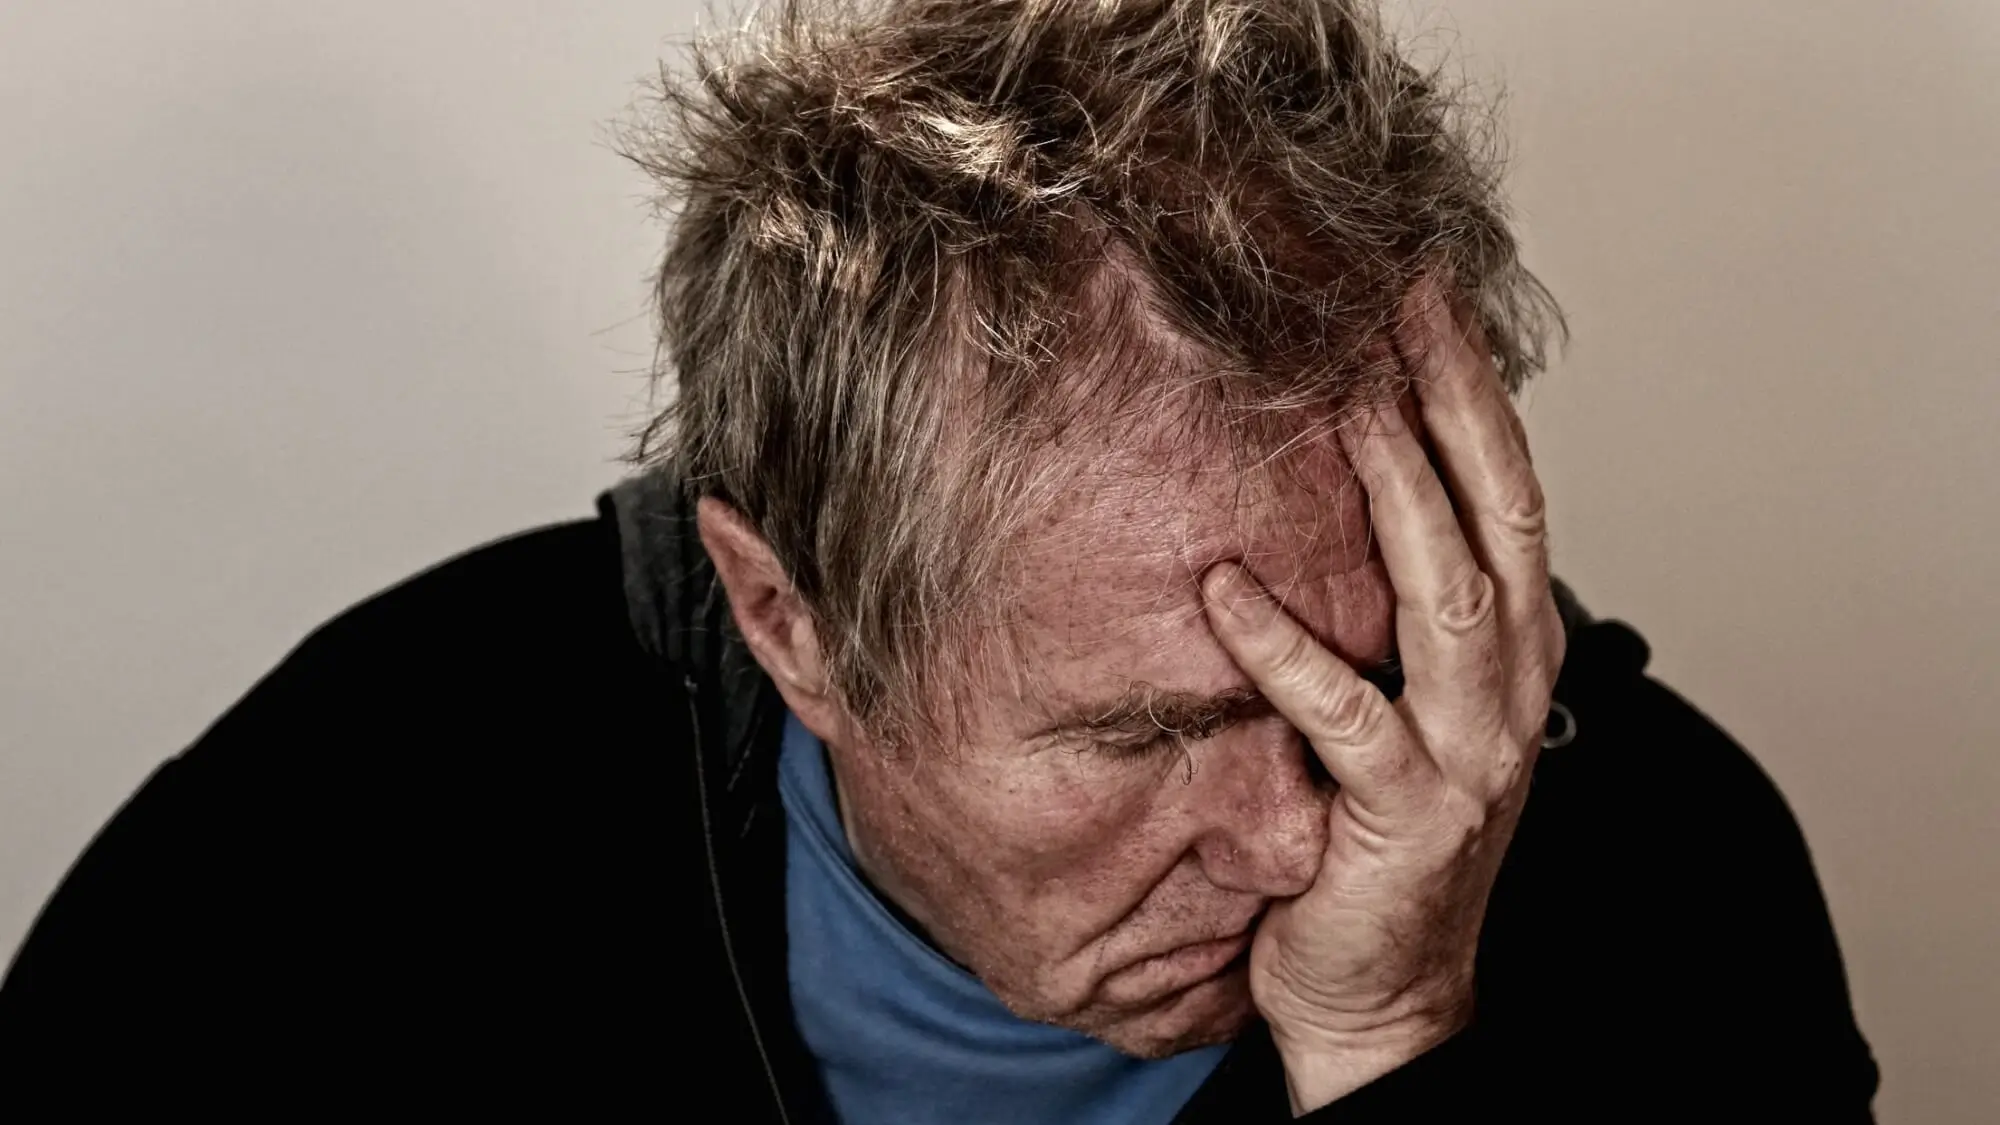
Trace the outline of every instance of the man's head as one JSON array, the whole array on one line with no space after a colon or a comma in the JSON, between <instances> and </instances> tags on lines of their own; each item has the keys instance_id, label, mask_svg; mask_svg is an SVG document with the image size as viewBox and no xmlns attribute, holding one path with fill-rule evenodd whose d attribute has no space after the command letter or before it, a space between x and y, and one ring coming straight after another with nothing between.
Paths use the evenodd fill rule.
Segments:
<instances>
[{"instance_id":1,"label":"man's head","mask_svg":"<svg viewBox=\"0 0 2000 1125\"><path fill-rule=\"evenodd\" d=\"M1408 294L1425 278L1446 278L1477 313L1510 384L1536 368L1553 307L1518 262L1494 195L1494 175L1439 86L1401 61L1364 4L1305 0L897 0L860 7L793 5L740 40L696 54L693 78L663 83L658 115L630 133L628 150L661 180L675 225L658 283L664 354L676 398L641 438L641 457L664 450L700 501L701 530L745 638L796 714L829 744L850 837L875 884L1020 1014L1083 1029L1133 1053L1159 1054L1230 1036L1252 1013L1237 957L1262 906L1310 884L1324 846L1326 793L1294 731L1262 704L1205 626L1196 582L1211 563L1240 559L1336 652L1363 666L1391 655L1391 594L1369 546L1366 506L1330 431L1354 404L1396 393L1402 370L1387 343Z\"/></svg>"}]
</instances>

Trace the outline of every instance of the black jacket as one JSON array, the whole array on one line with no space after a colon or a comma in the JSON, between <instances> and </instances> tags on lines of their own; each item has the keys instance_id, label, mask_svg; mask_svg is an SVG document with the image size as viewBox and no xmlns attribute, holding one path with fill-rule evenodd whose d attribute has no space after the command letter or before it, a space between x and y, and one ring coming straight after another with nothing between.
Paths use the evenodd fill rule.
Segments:
<instances>
[{"instance_id":1,"label":"black jacket","mask_svg":"<svg viewBox=\"0 0 2000 1125\"><path fill-rule=\"evenodd\" d=\"M0 989L0 1116L113 1101L284 1119L330 1108L381 1113L416 1108L730 1122L825 1120L824 1097L789 1015L783 918L784 830L774 779L782 706L740 642L683 507L642 480L600 498L598 518L523 534L454 559L360 605L314 633L190 749L161 767L97 837L46 907ZM1647 648L1619 623L1578 623L1556 695L1576 716L1575 742L1545 754L1483 931L1474 1026L1401 1070L1312 1116L1322 1122L1726 1120L1868 1122L1877 1073L1854 1021L1829 920L1798 828L1772 783L1720 730L1643 672ZM1261 1027L1246 1034L1177 1120L1183 1124L1287 1120L1281 1069Z\"/></svg>"}]
</instances>

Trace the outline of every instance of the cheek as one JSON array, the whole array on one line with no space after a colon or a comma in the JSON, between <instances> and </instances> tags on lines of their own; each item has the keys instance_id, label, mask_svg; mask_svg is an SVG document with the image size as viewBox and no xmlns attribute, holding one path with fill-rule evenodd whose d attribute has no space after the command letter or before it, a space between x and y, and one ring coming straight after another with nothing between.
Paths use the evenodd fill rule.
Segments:
<instances>
[{"instance_id":1,"label":"cheek","mask_svg":"<svg viewBox=\"0 0 2000 1125\"><path fill-rule=\"evenodd\" d=\"M1191 844L1186 819L1170 796L1181 788L1178 762L1112 762L1069 753L1023 754L1017 749L1013 758L981 765L976 758L930 764L886 780L894 789L874 794L878 811L890 812L887 836L870 830L885 846L882 853L917 899L916 910L950 951L1008 997L1077 1003L1088 983L1089 951L1146 900L1179 864Z\"/></svg>"},{"instance_id":2,"label":"cheek","mask_svg":"<svg viewBox=\"0 0 2000 1125\"><path fill-rule=\"evenodd\" d=\"M1150 854L1162 849L1163 824L1155 805L1162 779L1151 763L1111 762L1069 752L1051 751L983 767L968 762L940 766L914 778L911 809L922 809L941 845L962 856L963 865L1024 899L1085 884L1101 886L1105 879L1148 866Z\"/></svg>"}]
</instances>

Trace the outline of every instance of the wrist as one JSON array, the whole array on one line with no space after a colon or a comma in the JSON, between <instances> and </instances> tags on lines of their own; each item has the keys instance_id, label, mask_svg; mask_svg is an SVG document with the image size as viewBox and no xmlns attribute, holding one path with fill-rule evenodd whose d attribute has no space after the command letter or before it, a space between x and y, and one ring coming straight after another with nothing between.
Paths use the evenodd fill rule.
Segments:
<instances>
[{"instance_id":1,"label":"wrist","mask_svg":"<svg viewBox=\"0 0 2000 1125\"><path fill-rule=\"evenodd\" d=\"M1294 1117L1304 1115L1344 1097L1402 1067L1441 1044L1465 1028L1471 1019L1468 1008L1445 1013L1415 1016L1359 1031L1330 1031L1316 1028L1286 1029L1272 1025L1272 1040L1282 1063Z\"/></svg>"}]
</instances>

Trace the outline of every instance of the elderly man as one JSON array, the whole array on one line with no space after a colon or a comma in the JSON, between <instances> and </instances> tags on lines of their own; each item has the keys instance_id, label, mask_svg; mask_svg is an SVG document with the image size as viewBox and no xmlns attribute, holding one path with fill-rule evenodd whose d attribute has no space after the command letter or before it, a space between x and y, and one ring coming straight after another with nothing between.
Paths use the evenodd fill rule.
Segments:
<instances>
[{"instance_id":1,"label":"elderly man","mask_svg":"<svg viewBox=\"0 0 2000 1125\"><path fill-rule=\"evenodd\" d=\"M896 0L873 8L788 9L702 54L625 138L674 217L657 293L673 401L640 439L643 472L599 501L599 517L494 543L383 594L324 627L119 812L50 902L0 994L8 1089L264 1110L421 1104L740 1121L1146 1122L1718 1119L1866 1122L1876 1079L1804 844L1778 793L1729 738L1644 673L1645 644L1624 625L1593 622L1549 576L1541 494L1508 393L1539 366L1556 311L1520 264L1462 105L1399 57L1360 0Z\"/></svg>"}]
</instances>

